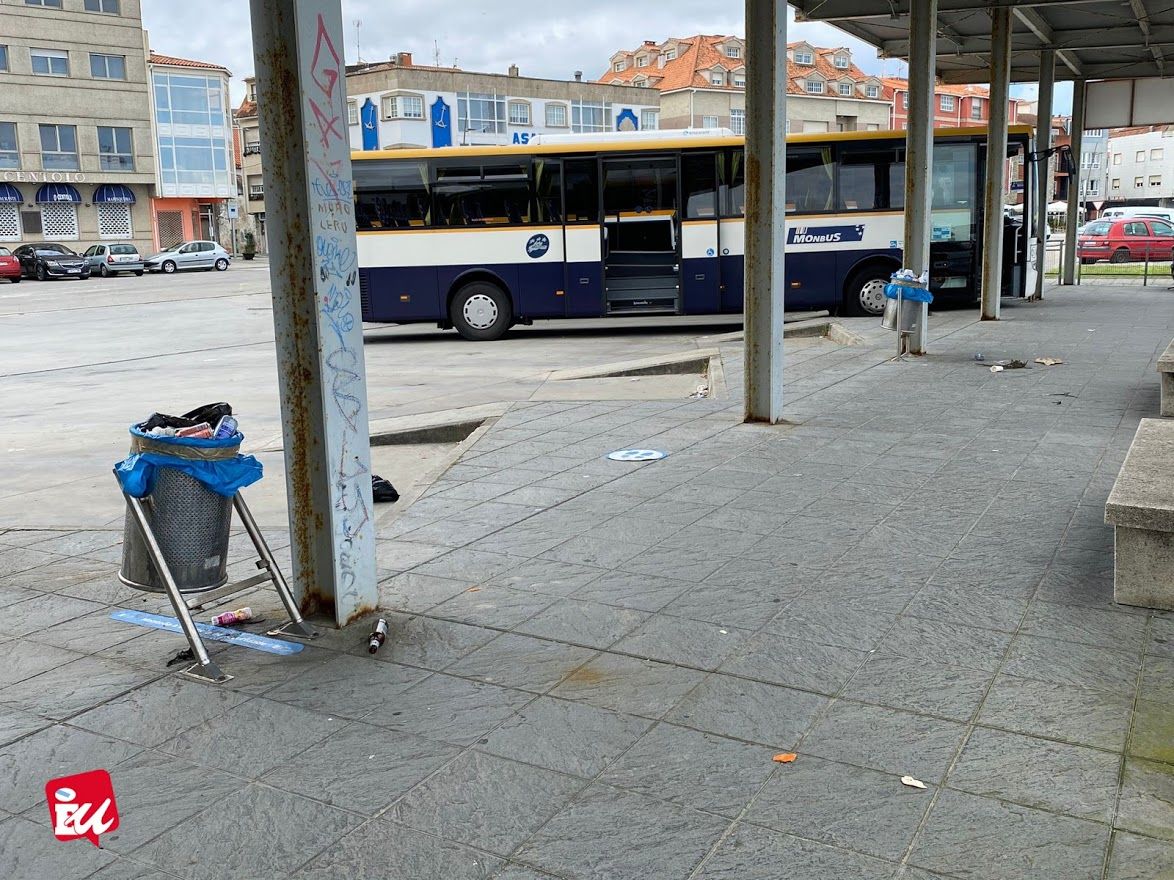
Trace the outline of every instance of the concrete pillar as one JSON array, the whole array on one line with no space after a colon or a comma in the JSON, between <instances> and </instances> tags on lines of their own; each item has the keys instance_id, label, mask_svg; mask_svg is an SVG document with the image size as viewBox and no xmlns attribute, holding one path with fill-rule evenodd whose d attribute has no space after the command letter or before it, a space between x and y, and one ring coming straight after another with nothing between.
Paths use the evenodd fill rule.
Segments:
<instances>
[{"instance_id":1,"label":"concrete pillar","mask_svg":"<svg viewBox=\"0 0 1174 880\"><path fill-rule=\"evenodd\" d=\"M988 11L992 18L992 49L990 69L990 112L985 184L981 305L981 319L986 320L999 320L1003 253L1004 195L1006 188L1006 164L1010 61L1011 11L1009 7L1001 6Z\"/></svg>"},{"instance_id":2,"label":"concrete pillar","mask_svg":"<svg viewBox=\"0 0 1174 880\"><path fill-rule=\"evenodd\" d=\"M745 253L744 337L745 341L745 421L777 423L783 420L783 329L784 295L786 124L786 6L783 0L746 0L747 78Z\"/></svg>"},{"instance_id":3,"label":"concrete pillar","mask_svg":"<svg viewBox=\"0 0 1174 880\"><path fill-rule=\"evenodd\" d=\"M1049 157L1031 165L1037 176L1035 222L1036 258L1035 268L1036 272L1034 291L1025 292L1030 299L1042 299L1046 257L1047 211L1051 178ZM1038 112L1035 150L1044 156L1051 147L1051 124L1055 67L1055 52L1049 48L1040 51L1040 69L1038 83Z\"/></svg>"},{"instance_id":4,"label":"concrete pillar","mask_svg":"<svg viewBox=\"0 0 1174 880\"><path fill-rule=\"evenodd\" d=\"M932 185L934 100L937 9L937 0L912 0L910 8L909 101L906 132L905 215L903 253L903 265L919 275L930 269L930 244L932 236ZM927 335L926 322L918 321L918 332L908 337L908 354L924 354Z\"/></svg>"},{"instance_id":5,"label":"concrete pillar","mask_svg":"<svg viewBox=\"0 0 1174 880\"><path fill-rule=\"evenodd\" d=\"M1073 84L1072 112L1070 145L1073 170L1069 183L1067 202L1062 284L1071 285L1075 283L1076 257L1076 233L1079 220L1079 208L1082 202L1081 181L1080 176L1084 126L1086 84L1084 80L1076 80Z\"/></svg>"},{"instance_id":6,"label":"concrete pillar","mask_svg":"<svg viewBox=\"0 0 1174 880\"><path fill-rule=\"evenodd\" d=\"M377 606L368 424L344 72L340 0L250 0L265 187L271 279L293 559L293 590L304 613L327 617L340 626Z\"/></svg>"}]
</instances>

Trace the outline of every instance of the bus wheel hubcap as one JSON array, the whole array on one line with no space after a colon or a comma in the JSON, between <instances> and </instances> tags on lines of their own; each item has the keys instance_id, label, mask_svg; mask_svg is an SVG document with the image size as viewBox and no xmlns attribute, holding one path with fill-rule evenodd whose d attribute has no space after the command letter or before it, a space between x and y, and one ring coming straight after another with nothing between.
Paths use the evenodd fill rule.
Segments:
<instances>
[{"instance_id":1,"label":"bus wheel hubcap","mask_svg":"<svg viewBox=\"0 0 1174 880\"><path fill-rule=\"evenodd\" d=\"M862 307L870 313L878 314L883 312L885 301L884 290L886 282L879 279L873 279L862 286L860 293L860 302Z\"/></svg>"},{"instance_id":2,"label":"bus wheel hubcap","mask_svg":"<svg viewBox=\"0 0 1174 880\"><path fill-rule=\"evenodd\" d=\"M483 294L475 294L467 299L463 307L463 316L470 327L479 330L485 330L491 328L496 322L499 314L497 305L491 297Z\"/></svg>"}]
</instances>

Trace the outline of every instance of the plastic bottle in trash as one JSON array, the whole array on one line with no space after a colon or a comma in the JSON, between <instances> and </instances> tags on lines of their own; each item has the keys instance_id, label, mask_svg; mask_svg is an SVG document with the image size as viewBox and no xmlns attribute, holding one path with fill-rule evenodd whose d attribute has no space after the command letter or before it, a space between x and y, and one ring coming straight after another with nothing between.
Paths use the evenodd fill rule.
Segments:
<instances>
[{"instance_id":1,"label":"plastic bottle in trash","mask_svg":"<svg viewBox=\"0 0 1174 880\"><path fill-rule=\"evenodd\" d=\"M230 626L247 621L253 618L253 612L251 607L245 607L233 611L225 612L215 616L212 620L212 624L216 626Z\"/></svg>"},{"instance_id":2,"label":"plastic bottle in trash","mask_svg":"<svg viewBox=\"0 0 1174 880\"><path fill-rule=\"evenodd\" d=\"M214 439L226 439L233 436L237 433L238 423L236 419L230 415L226 415L219 420L213 435Z\"/></svg>"},{"instance_id":3,"label":"plastic bottle in trash","mask_svg":"<svg viewBox=\"0 0 1174 880\"><path fill-rule=\"evenodd\" d=\"M374 629L369 638L368 651L372 654L376 653L385 641L388 630L386 619L380 618L377 622Z\"/></svg>"}]
</instances>

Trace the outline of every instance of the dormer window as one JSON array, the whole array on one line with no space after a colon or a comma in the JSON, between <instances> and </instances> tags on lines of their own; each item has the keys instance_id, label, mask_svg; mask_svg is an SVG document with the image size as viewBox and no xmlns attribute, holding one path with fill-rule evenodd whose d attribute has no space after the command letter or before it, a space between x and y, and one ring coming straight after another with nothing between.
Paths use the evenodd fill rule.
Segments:
<instances>
[{"instance_id":1,"label":"dormer window","mask_svg":"<svg viewBox=\"0 0 1174 880\"><path fill-rule=\"evenodd\" d=\"M733 45L727 45L725 48L725 56L732 59L737 59L741 58L741 48Z\"/></svg>"},{"instance_id":2,"label":"dormer window","mask_svg":"<svg viewBox=\"0 0 1174 880\"><path fill-rule=\"evenodd\" d=\"M865 92L867 98L874 99L879 97L879 86L875 85L866 85Z\"/></svg>"},{"instance_id":3,"label":"dormer window","mask_svg":"<svg viewBox=\"0 0 1174 880\"><path fill-rule=\"evenodd\" d=\"M805 86L807 93L816 95L824 93L824 82L817 80L807 80Z\"/></svg>"},{"instance_id":4,"label":"dormer window","mask_svg":"<svg viewBox=\"0 0 1174 880\"><path fill-rule=\"evenodd\" d=\"M838 92L840 96L849 97L853 95L853 85L848 82L840 82L838 85Z\"/></svg>"},{"instance_id":5,"label":"dormer window","mask_svg":"<svg viewBox=\"0 0 1174 880\"><path fill-rule=\"evenodd\" d=\"M745 75L741 73L734 74L734 86L737 88L745 88L746 80Z\"/></svg>"},{"instance_id":6,"label":"dormer window","mask_svg":"<svg viewBox=\"0 0 1174 880\"><path fill-rule=\"evenodd\" d=\"M943 95L938 96L940 97L940 107L942 111L951 112L955 110L955 97L950 95Z\"/></svg>"},{"instance_id":7,"label":"dormer window","mask_svg":"<svg viewBox=\"0 0 1174 880\"><path fill-rule=\"evenodd\" d=\"M636 67L641 68L647 66L648 62L648 57L643 55L636 58Z\"/></svg>"},{"instance_id":8,"label":"dormer window","mask_svg":"<svg viewBox=\"0 0 1174 880\"><path fill-rule=\"evenodd\" d=\"M676 59L677 53L675 48L670 48L665 51L664 56L662 56L665 61L670 61Z\"/></svg>"},{"instance_id":9,"label":"dormer window","mask_svg":"<svg viewBox=\"0 0 1174 880\"><path fill-rule=\"evenodd\" d=\"M843 54L838 54L834 56L833 62L835 67L839 69L848 69L850 65L850 60L848 56Z\"/></svg>"},{"instance_id":10,"label":"dormer window","mask_svg":"<svg viewBox=\"0 0 1174 880\"><path fill-rule=\"evenodd\" d=\"M725 77L723 73L719 72L712 72L710 75L710 83L715 86L725 86Z\"/></svg>"},{"instance_id":11,"label":"dormer window","mask_svg":"<svg viewBox=\"0 0 1174 880\"><path fill-rule=\"evenodd\" d=\"M813 66L814 62L814 56L812 51L808 50L801 50L797 49L794 54L794 60L797 65Z\"/></svg>"},{"instance_id":12,"label":"dormer window","mask_svg":"<svg viewBox=\"0 0 1174 880\"><path fill-rule=\"evenodd\" d=\"M625 61L618 61L613 64L613 72L622 72L625 68Z\"/></svg>"}]
</instances>

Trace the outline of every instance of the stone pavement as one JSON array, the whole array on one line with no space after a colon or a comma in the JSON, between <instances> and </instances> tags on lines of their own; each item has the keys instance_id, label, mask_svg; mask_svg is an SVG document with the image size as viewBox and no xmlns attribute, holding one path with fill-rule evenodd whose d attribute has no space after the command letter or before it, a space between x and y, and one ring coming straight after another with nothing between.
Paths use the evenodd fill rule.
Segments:
<instances>
[{"instance_id":1,"label":"stone pavement","mask_svg":"<svg viewBox=\"0 0 1174 880\"><path fill-rule=\"evenodd\" d=\"M167 673L161 663L183 645L174 637L109 622L110 605L161 606L116 585L117 532L2 532L0 540L0 768L0 877L23 878L390 878L842 880L964 878L972 880L1149 880L1174 877L1174 616L1112 605L1112 536L1102 508L1139 418L1157 414L1156 357L1174 336L1174 299L1164 291L1086 287L1008 309L997 326L950 314L938 323L928 359L887 364L891 335L871 332L869 345L846 349L813 340L789 351L787 427L741 425L736 350L725 360L730 399L517 404L383 534L379 554L392 637L374 659L362 650L366 625L329 633L291 659L220 647L214 653L234 680L215 688ZM122 819L102 848L52 840L42 793L47 778L101 766L112 772ZM1065 365L992 374L972 356L1064 358ZM605 452L634 445L665 449L669 458L645 465L604 461ZM905 773L925 782L924 791L900 784ZM797 752L794 764L771 761L781 751Z\"/></svg>"}]
</instances>

